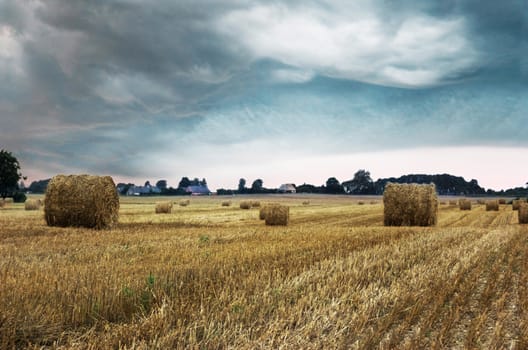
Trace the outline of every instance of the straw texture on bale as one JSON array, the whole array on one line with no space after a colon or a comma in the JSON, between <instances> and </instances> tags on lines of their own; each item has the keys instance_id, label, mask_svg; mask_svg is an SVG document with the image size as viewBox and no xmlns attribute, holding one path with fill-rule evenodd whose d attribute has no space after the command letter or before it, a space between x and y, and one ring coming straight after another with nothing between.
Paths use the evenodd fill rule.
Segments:
<instances>
[{"instance_id":1,"label":"straw texture on bale","mask_svg":"<svg viewBox=\"0 0 528 350\"><path fill-rule=\"evenodd\" d=\"M231 206L231 202L229 201L225 201L220 204L224 207L227 207Z\"/></svg>"},{"instance_id":2,"label":"straw texture on bale","mask_svg":"<svg viewBox=\"0 0 528 350\"><path fill-rule=\"evenodd\" d=\"M512 203L512 210L519 210L520 205L521 201L519 200L513 200Z\"/></svg>"},{"instance_id":3,"label":"straw texture on bale","mask_svg":"<svg viewBox=\"0 0 528 350\"><path fill-rule=\"evenodd\" d=\"M173 205L173 203L171 202L158 202L160 203L156 203L155 212L156 214L165 213L171 213Z\"/></svg>"},{"instance_id":4,"label":"straw texture on bale","mask_svg":"<svg viewBox=\"0 0 528 350\"><path fill-rule=\"evenodd\" d=\"M459 202L459 206L460 210L471 210L472 208L472 204L470 200L466 199L460 199Z\"/></svg>"},{"instance_id":5,"label":"straw texture on bale","mask_svg":"<svg viewBox=\"0 0 528 350\"><path fill-rule=\"evenodd\" d=\"M40 200L34 199L29 199L25 201L24 206L25 210L39 210L41 205L41 204Z\"/></svg>"},{"instance_id":6,"label":"straw texture on bale","mask_svg":"<svg viewBox=\"0 0 528 350\"><path fill-rule=\"evenodd\" d=\"M486 203L486 211L499 211L499 201L497 200L488 200Z\"/></svg>"},{"instance_id":7,"label":"straw texture on bale","mask_svg":"<svg viewBox=\"0 0 528 350\"><path fill-rule=\"evenodd\" d=\"M259 219L261 220L265 220L272 207L281 206L278 204L266 204L261 207L259 211Z\"/></svg>"},{"instance_id":8,"label":"straw texture on bale","mask_svg":"<svg viewBox=\"0 0 528 350\"><path fill-rule=\"evenodd\" d=\"M250 209L251 207L251 203L249 202L243 201L245 202L240 202L240 208L243 209Z\"/></svg>"},{"instance_id":9,"label":"straw texture on bale","mask_svg":"<svg viewBox=\"0 0 528 350\"><path fill-rule=\"evenodd\" d=\"M520 203L518 211L518 219L520 224L528 224L528 204L523 202L524 203Z\"/></svg>"},{"instance_id":10,"label":"straw texture on bale","mask_svg":"<svg viewBox=\"0 0 528 350\"><path fill-rule=\"evenodd\" d=\"M265 221L265 225L280 225L284 226L288 225L289 221L289 207L282 205L274 205L270 206L266 214Z\"/></svg>"},{"instance_id":11,"label":"straw texture on bale","mask_svg":"<svg viewBox=\"0 0 528 350\"><path fill-rule=\"evenodd\" d=\"M45 220L49 226L58 226L65 227L70 226L81 227L85 227L97 229L109 228L118 222L119 203L119 199L113 179L109 176L73 175L57 175L51 179L48 185L45 198Z\"/></svg>"},{"instance_id":12,"label":"straw texture on bale","mask_svg":"<svg viewBox=\"0 0 528 350\"><path fill-rule=\"evenodd\" d=\"M385 226L431 226L437 224L438 202L435 185L403 184L388 183L385 188L383 197L384 209L384 222Z\"/></svg>"}]
</instances>

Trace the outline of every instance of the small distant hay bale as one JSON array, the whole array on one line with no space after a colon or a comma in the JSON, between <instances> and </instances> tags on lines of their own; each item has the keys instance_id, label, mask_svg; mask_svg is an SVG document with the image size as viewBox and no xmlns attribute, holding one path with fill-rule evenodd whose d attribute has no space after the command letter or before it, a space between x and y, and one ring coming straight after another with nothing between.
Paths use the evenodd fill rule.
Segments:
<instances>
[{"instance_id":1,"label":"small distant hay bale","mask_svg":"<svg viewBox=\"0 0 528 350\"><path fill-rule=\"evenodd\" d=\"M498 201L500 205L505 205L506 203L506 199L499 199Z\"/></svg>"},{"instance_id":2,"label":"small distant hay bale","mask_svg":"<svg viewBox=\"0 0 528 350\"><path fill-rule=\"evenodd\" d=\"M449 203L449 205L454 206L455 206L459 203L455 200L450 200Z\"/></svg>"},{"instance_id":3,"label":"small distant hay bale","mask_svg":"<svg viewBox=\"0 0 528 350\"><path fill-rule=\"evenodd\" d=\"M376 201L372 201L371 200L370 205L375 205L379 203Z\"/></svg>"},{"instance_id":4,"label":"small distant hay bale","mask_svg":"<svg viewBox=\"0 0 528 350\"><path fill-rule=\"evenodd\" d=\"M304 201L303 200L302 205L306 206L310 205L310 201Z\"/></svg>"},{"instance_id":5,"label":"small distant hay bale","mask_svg":"<svg viewBox=\"0 0 528 350\"><path fill-rule=\"evenodd\" d=\"M447 205L447 202L446 201L442 201L441 200L440 205Z\"/></svg>"},{"instance_id":6,"label":"small distant hay bale","mask_svg":"<svg viewBox=\"0 0 528 350\"><path fill-rule=\"evenodd\" d=\"M357 204L359 205L363 205L366 203L363 201L358 201Z\"/></svg>"},{"instance_id":7,"label":"small distant hay bale","mask_svg":"<svg viewBox=\"0 0 528 350\"><path fill-rule=\"evenodd\" d=\"M183 207L188 206L190 204L190 200L188 199L186 200L184 200L180 201L179 205Z\"/></svg>"},{"instance_id":8,"label":"small distant hay bale","mask_svg":"<svg viewBox=\"0 0 528 350\"><path fill-rule=\"evenodd\" d=\"M265 225L280 225L284 226L288 225L289 221L289 207L282 205L273 205L268 207L269 208L265 216Z\"/></svg>"},{"instance_id":9,"label":"small distant hay bale","mask_svg":"<svg viewBox=\"0 0 528 350\"><path fill-rule=\"evenodd\" d=\"M499 211L499 201L497 200L490 200L486 201L486 211Z\"/></svg>"},{"instance_id":10,"label":"small distant hay bale","mask_svg":"<svg viewBox=\"0 0 528 350\"><path fill-rule=\"evenodd\" d=\"M25 210L39 210L41 205L41 204L40 200L34 199L29 199L25 201L24 206Z\"/></svg>"},{"instance_id":11,"label":"small distant hay bale","mask_svg":"<svg viewBox=\"0 0 528 350\"><path fill-rule=\"evenodd\" d=\"M247 201L242 201L244 202L240 202L240 208L243 209L250 209L251 207L251 203Z\"/></svg>"},{"instance_id":12,"label":"small distant hay bale","mask_svg":"<svg viewBox=\"0 0 528 350\"><path fill-rule=\"evenodd\" d=\"M472 208L472 202L470 200L466 199L460 199L459 202L459 206L460 210L471 210Z\"/></svg>"},{"instance_id":13,"label":"small distant hay bale","mask_svg":"<svg viewBox=\"0 0 528 350\"><path fill-rule=\"evenodd\" d=\"M483 199L478 199L477 202L477 204L482 205L488 204L487 203L487 201Z\"/></svg>"},{"instance_id":14,"label":"small distant hay bale","mask_svg":"<svg viewBox=\"0 0 528 350\"><path fill-rule=\"evenodd\" d=\"M512 210L519 210L521 202L522 201L517 199L512 201Z\"/></svg>"},{"instance_id":15,"label":"small distant hay bale","mask_svg":"<svg viewBox=\"0 0 528 350\"><path fill-rule=\"evenodd\" d=\"M119 204L119 197L113 179L109 176L75 175L57 175L51 179L47 187L45 199L45 219L48 226L55 226L66 227L70 226L79 227L85 227L97 229L109 228L116 224L118 220Z\"/></svg>"},{"instance_id":16,"label":"small distant hay bale","mask_svg":"<svg viewBox=\"0 0 528 350\"><path fill-rule=\"evenodd\" d=\"M229 201L224 201L220 204L224 207L228 207L231 206L231 202Z\"/></svg>"},{"instance_id":17,"label":"small distant hay bale","mask_svg":"<svg viewBox=\"0 0 528 350\"><path fill-rule=\"evenodd\" d=\"M173 207L173 203L169 201L165 202L160 202L156 203L155 209L155 213L158 214L167 214L171 213Z\"/></svg>"},{"instance_id":18,"label":"small distant hay bale","mask_svg":"<svg viewBox=\"0 0 528 350\"><path fill-rule=\"evenodd\" d=\"M518 215L519 224L528 224L528 204L524 202L519 204Z\"/></svg>"},{"instance_id":19,"label":"small distant hay bale","mask_svg":"<svg viewBox=\"0 0 528 350\"><path fill-rule=\"evenodd\" d=\"M258 201L252 201L250 202L251 206L251 207L256 208L261 206L260 202Z\"/></svg>"},{"instance_id":20,"label":"small distant hay bale","mask_svg":"<svg viewBox=\"0 0 528 350\"><path fill-rule=\"evenodd\" d=\"M384 207L384 226L432 226L437 224L438 202L435 185L404 184L388 183L385 188L383 197Z\"/></svg>"}]
</instances>

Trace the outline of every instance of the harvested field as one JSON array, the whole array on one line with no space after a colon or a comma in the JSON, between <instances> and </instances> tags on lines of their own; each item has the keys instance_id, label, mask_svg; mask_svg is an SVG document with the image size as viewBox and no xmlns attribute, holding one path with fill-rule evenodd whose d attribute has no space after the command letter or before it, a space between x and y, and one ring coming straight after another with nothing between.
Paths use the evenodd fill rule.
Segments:
<instances>
[{"instance_id":1,"label":"harvested field","mask_svg":"<svg viewBox=\"0 0 528 350\"><path fill-rule=\"evenodd\" d=\"M0 212L0 305L10 305L0 309L0 348L140 348L208 348L267 349L285 348L326 349L422 349L435 348L528 349L528 225L518 225L518 214L509 206L500 206L499 211L486 211L485 206L476 206L470 211L461 211L457 206L441 206L435 227L384 227L383 204L378 196L376 205L358 205L347 196L305 196L285 195L249 198L262 203L271 202L290 206L289 226L265 226L259 219L258 211L222 208L222 198L193 198L193 204L170 215L155 215L152 209L156 202L174 198L121 198L118 223L111 230L99 231L74 227L47 227L42 211L25 211L24 204L14 203ZM308 199L310 206L301 205Z\"/></svg>"}]
</instances>

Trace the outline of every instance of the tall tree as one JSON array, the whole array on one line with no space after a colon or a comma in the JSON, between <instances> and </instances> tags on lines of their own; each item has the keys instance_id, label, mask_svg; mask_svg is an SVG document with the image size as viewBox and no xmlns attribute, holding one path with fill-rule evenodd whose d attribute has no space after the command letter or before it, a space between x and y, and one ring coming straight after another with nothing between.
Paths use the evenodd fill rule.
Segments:
<instances>
[{"instance_id":1,"label":"tall tree","mask_svg":"<svg viewBox=\"0 0 528 350\"><path fill-rule=\"evenodd\" d=\"M156 187L162 190L168 189L167 188L167 180L158 180L156 183Z\"/></svg>"},{"instance_id":2,"label":"tall tree","mask_svg":"<svg viewBox=\"0 0 528 350\"><path fill-rule=\"evenodd\" d=\"M238 192L240 193L244 193L246 190L246 180L243 178L242 177L239 181L238 188Z\"/></svg>"},{"instance_id":3,"label":"tall tree","mask_svg":"<svg viewBox=\"0 0 528 350\"><path fill-rule=\"evenodd\" d=\"M370 175L370 172L363 169L359 169L354 175L354 178L347 184L350 190L350 193L355 194L369 194L374 192L374 185Z\"/></svg>"},{"instance_id":4,"label":"tall tree","mask_svg":"<svg viewBox=\"0 0 528 350\"><path fill-rule=\"evenodd\" d=\"M256 179L252 184L251 189L253 193L258 193L262 192L263 186L263 180L261 179Z\"/></svg>"},{"instance_id":5,"label":"tall tree","mask_svg":"<svg viewBox=\"0 0 528 350\"><path fill-rule=\"evenodd\" d=\"M20 170L20 165L16 157L11 154L12 153L2 149L0 152L0 197L4 199L8 196L12 196L18 188L18 182L22 177Z\"/></svg>"},{"instance_id":6,"label":"tall tree","mask_svg":"<svg viewBox=\"0 0 528 350\"><path fill-rule=\"evenodd\" d=\"M326 193L335 194L339 194L344 193L344 191L343 187L340 183L335 177L330 177L326 182Z\"/></svg>"},{"instance_id":7,"label":"tall tree","mask_svg":"<svg viewBox=\"0 0 528 350\"><path fill-rule=\"evenodd\" d=\"M191 182L188 177L182 177L182 178L179 183L178 188L180 189L184 189L191 185Z\"/></svg>"}]
</instances>

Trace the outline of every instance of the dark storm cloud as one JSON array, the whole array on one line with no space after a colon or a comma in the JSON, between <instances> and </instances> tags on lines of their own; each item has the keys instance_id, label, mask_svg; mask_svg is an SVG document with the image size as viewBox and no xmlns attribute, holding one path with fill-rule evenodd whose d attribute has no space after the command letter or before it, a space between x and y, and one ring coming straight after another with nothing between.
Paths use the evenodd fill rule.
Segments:
<instances>
[{"instance_id":1,"label":"dark storm cloud","mask_svg":"<svg viewBox=\"0 0 528 350\"><path fill-rule=\"evenodd\" d=\"M305 150L360 150L362 146L382 149L397 144L404 148L423 145L500 144L524 144L522 122L528 94L524 85L528 72L526 1L294 1L286 2L248 1L33 1L0 0L0 139L2 146L23 153L25 159L53 172L66 168L126 175L144 174L143 162L162 150L167 155L190 155L203 146L225 147L253 140L284 141L293 147L310 141ZM364 136L370 133L379 133L375 141Z\"/></svg>"}]
</instances>

